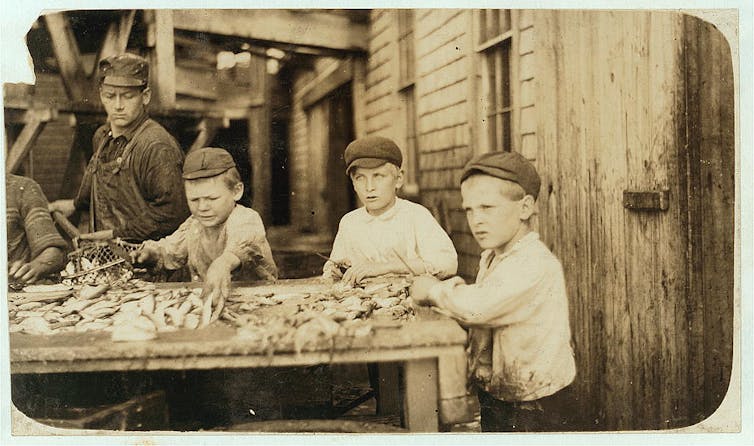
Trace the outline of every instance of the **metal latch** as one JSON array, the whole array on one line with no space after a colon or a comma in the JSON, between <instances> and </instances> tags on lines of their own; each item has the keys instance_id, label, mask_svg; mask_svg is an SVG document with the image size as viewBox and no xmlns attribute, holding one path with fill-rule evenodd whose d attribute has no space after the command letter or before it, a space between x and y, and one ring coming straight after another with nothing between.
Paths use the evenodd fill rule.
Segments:
<instances>
[{"instance_id":1,"label":"metal latch","mask_svg":"<svg viewBox=\"0 0 754 446\"><path fill-rule=\"evenodd\" d=\"M669 190L653 191L633 191L623 190L623 207L630 210L645 211L667 211L669 207Z\"/></svg>"}]
</instances>

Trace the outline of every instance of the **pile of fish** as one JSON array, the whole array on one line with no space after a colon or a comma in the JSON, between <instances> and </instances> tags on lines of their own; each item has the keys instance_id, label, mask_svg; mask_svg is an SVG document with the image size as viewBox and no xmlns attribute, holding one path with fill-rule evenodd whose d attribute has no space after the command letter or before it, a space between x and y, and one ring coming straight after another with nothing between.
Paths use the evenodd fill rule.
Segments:
<instances>
[{"instance_id":1,"label":"pile of fish","mask_svg":"<svg viewBox=\"0 0 754 446\"><path fill-rule=\"evenodd\" d=\"M338 283L328 290L313 293L261 294L250 296L236 296L228 302L221 317L238 327L238 336L260 345L270 353L283 347L291 346L298 353L307 347L329 342L337 336L346 337L369 336L375 323L383 324L388 321L408 320L414 318L414 311L408 296L409 283L404 280L396 283L377 283L360 287L352 287Z\"/></svg>"},{"instance_id":2,"label":"pile of fish","mask_svg":"<svg viewBox=\"0 0 754 446\"><path fill-rule=\"evenodd\" d=\"M210 299L201 297L201 288L184 287L159 290L153 283L135 279L122 282L116 289L106 285L60 286L57 297L53 289L37 297L27 297L26 293L12 294L9 303L10 331L45 335L69 332L108 331L114 341L134 341L154 339L159 332L199 328L209 324L212 309ZM249 288L243 293L231 293L219 318L237 328L238 337L261 343L270 352L281 346L293 346L297 352L306 347L339 336L365 336L371 332L373 323L408 320L415 316L408 294L409 283L404 279L387 283L375 283L361 287L352 287L338 283L321 291L309 293L281 293L275 292L255 293Z\"/></svg>"}]
</instances>

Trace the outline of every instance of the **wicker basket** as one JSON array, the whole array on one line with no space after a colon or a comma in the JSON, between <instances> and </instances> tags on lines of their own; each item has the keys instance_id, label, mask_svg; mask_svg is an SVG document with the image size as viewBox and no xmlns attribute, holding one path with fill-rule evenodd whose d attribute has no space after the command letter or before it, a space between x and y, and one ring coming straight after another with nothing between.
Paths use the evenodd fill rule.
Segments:
<instances>
[{"instance_id":1,"label":"wicker basket","mask_svg":"<svg viewBox=\"0 0 754 446\"><path fill-rule=\"evenodd\" d=\"M133 275L133 266L115 251L128 254L136 250L141 245L116 238L109 240L74 240L74 250L68 254L69 263L61 273L61 277L64 283L75 284L92 284L105 283L112 284L117 281L124 281L130 279Z\"/></svg>"}]
</instances>

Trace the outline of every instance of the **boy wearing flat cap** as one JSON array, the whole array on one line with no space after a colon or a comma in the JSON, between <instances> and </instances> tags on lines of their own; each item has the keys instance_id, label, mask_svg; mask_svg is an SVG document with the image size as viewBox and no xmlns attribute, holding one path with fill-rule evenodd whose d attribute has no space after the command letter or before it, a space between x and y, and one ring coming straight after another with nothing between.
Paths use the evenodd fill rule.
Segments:
<instances>
[{"instance_id":1,"label":"boy wearing flat cap","mask_svg":"<svg viewBox=\"0 0 754 446\"><path fill-rule=\"evenodd\" d=\"M467 285L458 276L442 282L434 278L422 277L415 279L411 292L415 303L438 306L469 329L469 368L473 376L472 381L477 388L481 409L481 426L483 431L551 431L564 430L568 427L566 414L573 408L570 402L570 385L576 373L570 333L568 303L562 265L529 226L540 187L540 179L533 165L520 154L512 152L493 152L478 157L467 164L461 178L461 193L470 229L483 251L475 284Z\"/></svg>"},{"instance_id":2,"label":"boy wearing flat cap","mask_svg":"<svg viewBox=\"0 0 754 446\"><path fill-rule=\"evenodd\" d=\"M257 212L237 203L243 193L243 184L232 157L225 149L206 147L189 153L183 167L183 176L186 195L191 214L174 233L157 241L146 240L132 255L136 263L156 262L158 268L174 270L188 264L193 279L203 281L205 294L214 293L213 300L220 307L229 293L231 278L238 281L273 280L277 279L277 271L261 218Z\"/></svg>"},{"instance_id":3,"label":"boy wearing flat cap","mask_svg":"<svg viewBox=\"0 0 754 446\"><path fill-rule=\"evenodd\" d=\"M356 284L367 278L389 274L418 273L444 278L454 275L457 269L457 256L452 241L427 209L420 205L397 197L396 193L403 183L401 151L392 140L376 135L355 140L348 145L345 151L346 174L350 176L355 192L364 206L348 213L342 217L334 242L329 261L323 267L323 277L335 280L342 279L345 283ZM348 269L342 274L339 266L344 266Z\"/></svg>"},{"instance_id":4,"label":"boy wearing flat cap","mask_svg":"<svg viewBox=\"0 0 754 446\"><path fill-rule=\"evenodd\" d=\"M74 200L59 200L50 204L50 208L70 217L76 210L89 210L91 231L111 231L111 236L137 240L157 239L173 232L189 214L182 186L181 171L184 155L177 142L161 125L149 118L146 108L151 99L151 91L148 86L149 66L145 58L132 54L126 53L103 59L98 66L100 99L107 114L107 123L96 130L93 139L93 156L89 162L77 195Z\"/></svg>"}]
</instances>

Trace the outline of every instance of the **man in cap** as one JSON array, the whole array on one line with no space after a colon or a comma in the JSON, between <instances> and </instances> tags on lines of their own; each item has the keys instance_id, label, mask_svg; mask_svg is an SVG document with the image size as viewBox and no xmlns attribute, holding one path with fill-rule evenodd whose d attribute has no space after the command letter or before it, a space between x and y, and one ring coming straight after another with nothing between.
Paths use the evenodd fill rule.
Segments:
<instances>
[{"instance_id":1,"label":"man in cap","mask_svg":"<svg viewBox=\"0 0 754 446\"><path fill-rule=\"evenodd\" d=\"M173 232L189 214L180 177L184 155L177 142L160 124L149 118L146 110L152 96L148 84L149 66L145 58L132 54L126 53L103 59L98 66L100 98L107 114L107 123L96 130L93 139L94 153L87 167L77 195L74 200L59 200L51 203L50 208L70 217L76 210L90 210L90 231L109 231L109 236L138 240L157 239Z\"/></svg>"},{"instance_id":2,"label":"man in cap","mask_svg":"<svg viewBox=\"0 0 754 446\"><path fill-rule=\"evenodd\" d=\"M478 390L482 431L556 431L569 429L569 413L573 408L570 385L576 374L569 322L568 302L562 265L532 229L530 221L536 210L535 204L541 184L540 177L531 162L516 152L492 152L477 157L468 163L461 176L461 195L470 230L482 250L476 283L467 285L461 278L455 277L442 282L430 277L417 278L412 285L411 295L415 303L438 306L469 329L469 359L472 382Z\"/></svg>"},{"instance_id":3,"label":"man in cap","mask_svg":"<svg viewBox=\"0 0 754 446\"><path fill-rule=\"evenodd\" d=\"M350 176L355 191L363 206L344 215L340 222L329 260L323 268L324 278L339 279L352 284L357 283L366 278L391 274L427 274L443 278L456 274L457 256L452 241L427 209L420 205L397 197L397 190L403 185L402 154L397 145L390 139L378 136L371 136L352 141L347 147L344 154L346 174ZM341 266L347 270L341 274Z\"/></svg>"}]
</instances>

